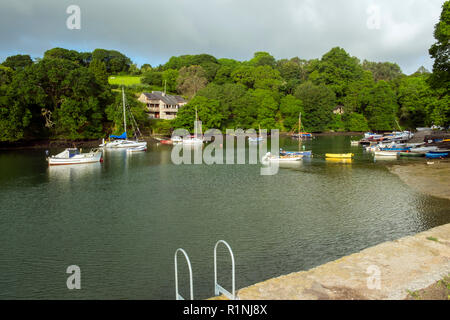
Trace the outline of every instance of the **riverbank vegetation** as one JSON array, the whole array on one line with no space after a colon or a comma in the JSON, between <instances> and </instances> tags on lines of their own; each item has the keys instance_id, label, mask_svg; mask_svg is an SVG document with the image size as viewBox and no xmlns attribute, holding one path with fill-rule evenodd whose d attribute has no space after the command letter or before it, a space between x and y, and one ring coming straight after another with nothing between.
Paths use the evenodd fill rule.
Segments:
<instances>
[{"instance_id":1,"label":"riverbank vegetation","mask_svg":"<svg viewBox=\"0 0 450 320\"><path fill-rule=\"evenodd\" d=\"M431 73L421 66L414 74L405 75L397 64L389 62L374 62L358 59L339 47L332 48L319 59L306 60L298 57L277 60L268 52L256 52L249 61L240 61L203 54L171 57L167 63L154 68L146 63L139 68L126 56L118 51L101 49L85 52L56 48L46 51L43 57L33 61L28 54L8 57L0 66L0 141L30 140L39 138L90 139L103 137L112 132L119 133L122 129L118 109L120 98L116 89L121 85L127 85L127 96L137 119L143 127L151 126L154 132L169 133L172 128L184 127L192 130L196 108L205 128L260 128L298 131L298 116L301 111L305 129L313 132L336 131L383 131L404 128L413 128L433 125L448 126L450 117L449 78L450 1L445 1L439 23L435 27L436 43L428 50L435 62ZM182 95L189 99L189 103L180 110L176 119L171 121L160 120L151 122L145 117L144 106L135 100L138 93L152 90L164 90Z\"/></svg>"}]
</instances>

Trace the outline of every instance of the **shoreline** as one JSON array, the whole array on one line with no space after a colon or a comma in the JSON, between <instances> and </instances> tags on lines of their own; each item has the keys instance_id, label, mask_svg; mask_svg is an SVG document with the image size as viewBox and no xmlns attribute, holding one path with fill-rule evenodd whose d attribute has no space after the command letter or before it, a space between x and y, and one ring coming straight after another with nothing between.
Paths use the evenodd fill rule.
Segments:
<instances>
[{"instance_id":1,"label":"shoreline","mask_svg":"<svg viewBox=\"0 0 450 320\"><path fill-rule=\"evenodd\" d=\"M12 142L0 142L0 150L32 149L57 148L66 148L75 146L85 148L93 148L98 147L102 140L103 139L88 139L80 140L58 139L53 140L51 139L35 139L37 140L32 140ZM362 135L362 132L325 132L321 133L313 133L313 136L349 136ZM163 137L168 136L161 134L155 134L151 135L144 135L142 139L150 143L156 137ZM289 136L290 132L280 132L280 137L285 137Z\"/></svg>"},{"instance_id":2,"label":"shoreline","mask_svg":"<svg viewBox=\"0 0 450 320\"><path fill-rule=\"evenodd\" d=\"M450 200L450 160L433 160L431 161L426 161L418 163L393 164L387 165L388 170L399 177L402 181L414 190L418 192L433 196Z\"/></svg>"}]
</instances>

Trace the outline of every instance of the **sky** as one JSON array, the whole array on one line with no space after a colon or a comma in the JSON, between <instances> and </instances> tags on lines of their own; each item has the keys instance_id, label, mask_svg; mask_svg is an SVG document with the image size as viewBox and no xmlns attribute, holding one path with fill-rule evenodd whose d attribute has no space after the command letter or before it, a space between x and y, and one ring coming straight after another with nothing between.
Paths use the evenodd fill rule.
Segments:
<instances>
[{"instance_id":1,"label":"sky","mask_svg":"<svg viewBox=\"0 0 450 320\"><path fill-rule=\"evenodd\" d=\"M431 71L433 62L428 53L428 49L435 41L433 35L434 25L438 22L444 0L223 0L130 0L124 1L104 0L0 0L0 61L13 54L28 54L33 58L42 57L45 51L56 46L81 51L91 51L96 48L113 49L122 52L139 65L149 63L153 66L163 64L172 56L205 53L213 55L218 58L231 58L239 60L249 60L256 51L267 51L277 59L297 57L304 59L319 58L332 48L338 46L344 48L350 55L371 61L386 61L398 63L405 74L412 74L422 65ZM80 8L79 20L67 8L74 4ZM79 21L79 30L67 27L67 20L72 28Z\"/></svg>"}]
</instances>

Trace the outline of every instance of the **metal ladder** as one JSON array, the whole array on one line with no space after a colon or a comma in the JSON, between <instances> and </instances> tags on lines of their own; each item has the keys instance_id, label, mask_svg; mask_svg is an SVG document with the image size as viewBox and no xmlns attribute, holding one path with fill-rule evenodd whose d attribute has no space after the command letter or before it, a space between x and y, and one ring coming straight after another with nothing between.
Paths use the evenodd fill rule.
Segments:
<instances>
[{"instance_id":1,"label":"metal ladder","mask_svg":"<svg viewBox=\"0 0 450 320\"><path fill-rule=\"evenodd\" d=\"M193 300L193 281L191 264L188 256L186 252L186 251L181 248L178 248L175 252L174 258L175 268L175 284L176 296L176 300L186 300L179 294L178 287L178 275L177 260L177 256L178 252L182 252L187 262L189 268L190 282L190 300Z\"/></svg>"},{"instance_id":2,"label":"metal ladder","mask_svg":"<svg viewBox=\"0 0 450 320\"><path fill-rule=\"evenodd\" d=\"M216 296L221 294L225 295L228 299L232 300L236 300L235 291L235 264L234 255L230 246L227 242L223 240L219 240L215 245L214 250L214 291ZM217 248L220 243L223 243L227 248L231 256L232 264L232 291L231 293L218 284L217 279ZM179 294L178 287L178 279L177 256L178 252L182 252L187 262L189 268L190 280L190 299L193 300L193 283L192 270L189 258L186 252L181 247L175 251L174 259L175 267L175 282L176 300L186 300Z\"/></svg>"},{"instance_id":3,"label":"metal ladder","mask_svg":"<svg viewBox=\"0 0 450 320\"><path fill-rule=\"evenodd\" d=\"M221 294L221 293L225 295L228 299L233 300L235 300L235 265L234 256L231 248L228 243L223 240L219 240L216 244L214 248L214 288L215 294L216 296ZM231 293L218 284L217 279L217 248L220 243L223 243L228 249L231 256L232 264L232 293Z\"/></svg>"}]
</instances>

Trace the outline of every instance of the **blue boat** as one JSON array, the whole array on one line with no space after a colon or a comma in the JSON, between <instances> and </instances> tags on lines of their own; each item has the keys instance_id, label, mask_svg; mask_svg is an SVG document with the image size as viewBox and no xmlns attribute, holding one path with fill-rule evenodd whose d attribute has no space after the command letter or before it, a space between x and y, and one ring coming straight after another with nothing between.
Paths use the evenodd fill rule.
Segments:
<instances>
[{"instance_id":1,"label":"blue boat","mask_svg":"<svg viewBox=\"0 0 450 320\"><path fill-rule=\"evenodd\" d=\"M303 155L304 157L308 157L312 156L312 151L285 151L281 149L280 150L280 154L293 155Z\"/></svg>"},{"instance_id":2,"label":"blue boat","mask_svg":"<svg viewBox=\"0 0 450 320\"><path fill-rule=\"evenodd\" d=\"M435 159L448 157L448 154L450 153L426 153L426 158Z\"/></svg>"},{"instance_id":3,"label":"blue boat","mask_svg":"<svg viewBox=\"0 0 450 320\"><path fill-rule=\"evenodd\" d=\"M380 151L390 151L403 152L410 151L410 148L380 148Z\"/></svg>"}]
</instances>

